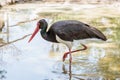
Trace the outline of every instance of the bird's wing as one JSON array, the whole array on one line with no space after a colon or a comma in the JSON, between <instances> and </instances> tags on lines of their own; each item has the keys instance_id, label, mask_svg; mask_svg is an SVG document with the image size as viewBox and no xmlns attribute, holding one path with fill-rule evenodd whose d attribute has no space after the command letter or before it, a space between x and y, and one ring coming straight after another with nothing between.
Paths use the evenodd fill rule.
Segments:
<instances>
[{"instance_id":1,"label":"bird's wing","mask_svg":"<svg viewBox=\"0 0 120 80\"><path fill-rule=\"evenodd\" d=\"M88 37L90 36L86 33L85 32L84 28L83 28L78 24L72 24L74 23L70 24L68 23L67 25L67 23L63 25L59 25L55 26L54 25L50 28L52 29L53 29L53 30L57 36L58 36L63 40L67 41L71 41L79 39L83 39Z\"/></svg>"},{"instance_id":2,"label":"bird's wing","mask_svg":"<svg viewBox=\"0 0 120 80\"><path fill-rule=\"evenodd\" d=\"M85 28L87 28L85 30L89 35L91 38L96 38L104 40L108 40L107 39L103 33L99 30L94 27L91 26L87 24L85 24Z\"/></svg>"},{"instance_id":3,"label":"bird's wing","mask_svg":"<svg viewBox=\"0 0 120 80\"><path fill-rule=\"evenodd\" d=\"M53 30L56 34L58 36L62 39L66 41L71 41L81 39L91 38L95 38L102 39L103 40L107 38L98 30L97 29L86 24L81 22L71 23L67 22L69 23L62 24L64 25L52 26Z\"/></svg>"}]
</instances>

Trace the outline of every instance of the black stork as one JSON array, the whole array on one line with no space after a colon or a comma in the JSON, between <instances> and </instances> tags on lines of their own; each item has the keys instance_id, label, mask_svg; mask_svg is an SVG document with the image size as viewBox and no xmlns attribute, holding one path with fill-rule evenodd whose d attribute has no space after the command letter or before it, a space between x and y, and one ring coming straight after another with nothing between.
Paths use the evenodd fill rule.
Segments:
<instances>
[{"instance_id":1,"label":"black stork","mask_svg":"<svg viewBox=\"0 0 120 80\"><path fill-rule=\"evenodd\" d=\"M62 43L66 45L69 49L69 52L66 52L63 56L63 62L69 53L70 57L69 60L71 65L72 58L71 53L73 53L79 51L86 50L87 48L84 44L80 44L85 48L73 51L71 51L72 45L73 45L73 41L76 40L91 38L95 38L100 39L106 41L107 39L103 33L97 29L89 25L79 21L75 20L64 20L56 22L52 24L48 31L47 32L48 24L45 19L42 19L38 21L37 26L35 30L30 38L28 42L30 42L39 30L41 30L40 32L42 37L46 40L52 42L58 43Z\"/></svg>"}]
</instances>

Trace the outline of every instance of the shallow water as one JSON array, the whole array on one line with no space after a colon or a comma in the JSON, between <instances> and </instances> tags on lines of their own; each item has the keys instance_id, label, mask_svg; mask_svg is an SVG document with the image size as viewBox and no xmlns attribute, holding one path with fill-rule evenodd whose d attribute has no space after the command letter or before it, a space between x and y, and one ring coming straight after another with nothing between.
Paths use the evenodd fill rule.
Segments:
<instances>
[{"instance_id":1,"label":"shallow water","mask_svg":"<svg viewBox=\"0 0 120 80\"><path fill-rule=\"evenodd\" d=\"M40 35L41 34L37 34L33 40L29 44L28 41L30 36L28 36L22 39L7 45L0 47L0 79L3 80L69 80L69 68L68 70L69 64L69 59L68 57L64 63L62 61L62 56L64 52L68 51L68 50L65 45L61 44L54 44L50 42L45 41ZM104 42L100 41L84 41L84 42L88 47L88 49L84 51L79 52L75 54L73 54L72 71L72 80L107 80L120 79L120 62L119 64L120 56L120 41L119 43L120 36L119 32L120 30L118 25L116 28L111 28L113 27L107 28L108 27L102 28L98 28L108 37L108 41ZM18 39L21 38L26 35L32 33L36 25L37 19L36 21L32 21L30 22L24 23L11 27L9 27L9 33L8 42L10 42ZM28 20L35 17L35 15L31 15L33 11L33 9L23 9L13 10L13 9L8 13L9 21L9 25L13 25L19 22ZM40 16L49 17L47 20L51 23L55 21L63 18L62 16L60 19L59 14L50 14L44 15L44 10L43 13L39 14ZM73 45L73 50L80 48L82 48L79 43L76 42L74 46ZM1 34L2 36L3 42L6 42L7 37L5 34ZM60 11L63 9L63 12L67 9L61 8ZM6 27L5 29L2 31L6 31ZM58 7L55 9L58 10ZM72 9L68 9L66 10L70 10ZM73 16L72 13L71 16ZM58 15L56 16L53 15Z\"/></svg>"}]
</instances>

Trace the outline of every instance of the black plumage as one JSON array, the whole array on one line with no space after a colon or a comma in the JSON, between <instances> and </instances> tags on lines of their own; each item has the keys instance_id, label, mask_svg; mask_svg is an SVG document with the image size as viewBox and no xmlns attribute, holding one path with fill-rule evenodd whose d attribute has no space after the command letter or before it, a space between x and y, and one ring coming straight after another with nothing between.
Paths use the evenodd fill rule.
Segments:
<instances>
[{"instance_id":1,"label":"black plumage","mask_svg":"<svg viewBox=\"0 0 120 80\"><path fill-rule=\"evenodd\" d=\"M69 41L77 40L82 39L93 38L97 38L105 41L106 40L107 40L103 33L97 29L89 25L79 21L73 20L66 20L55 22L55 23L51 25L50 29L49 29L47 33L46 30L48 26L47 27L47 23L44 19L39 21L41 25L42 26L44 26L40 29L42 29L41 32L42 37L47 40L53 42L58 42L56 39L56 35L60 37L62 40Z\"/></svg>"},{"instance_id":2,"label":"black plumage","mask_svg":"<svg viewBox=\"0 0 120 80\"><path fill-rule=\"evenodd\" d=\"M40 29L41 30L40 32L42 37L46 40L49 41L59 43L59 42L64 44L68 47L69 51L70 52L66 52L63 56L63 62L69 53L70 57L69 59L70 63L70 66L72 61L72 57L71 53L77 52L80 51L88 49L86 48L88 47L83 44L81 44L83 47L83 49L79 49L77 50L71 51L72 47L72 44L73 40L77 40L91 38L95 38L100 39L106 41L107 39L103 33L97 29L89 25L79 21L73 20L64 20L53 23L50 27L48 31L47 32L48 24L46 21L47 20L41 19L37 24L37 26L33 33L28 42L30 42L37 33ZM71 70L71 66L69 67Z\"/></svg>"}]
</instances>

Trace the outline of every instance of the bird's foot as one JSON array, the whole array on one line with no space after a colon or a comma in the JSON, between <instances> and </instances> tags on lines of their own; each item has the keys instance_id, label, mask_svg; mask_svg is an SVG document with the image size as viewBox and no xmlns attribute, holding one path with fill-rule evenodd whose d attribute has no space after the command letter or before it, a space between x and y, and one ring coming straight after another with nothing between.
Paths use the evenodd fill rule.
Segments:
<instances>
[{"instance_id":1,"label":"bird's foot","mask_svg":"<svg viewBox=\"0 0 120 80\"><path fill-rule=\"evenodd\" d=\"M63 58L63 62L64 62L67 56L70 52L66 52L65 54L64 52Z\"/></svg>"}]
</instances>

